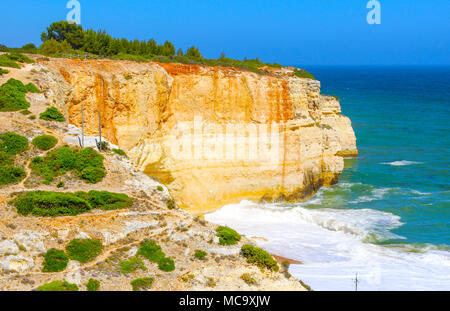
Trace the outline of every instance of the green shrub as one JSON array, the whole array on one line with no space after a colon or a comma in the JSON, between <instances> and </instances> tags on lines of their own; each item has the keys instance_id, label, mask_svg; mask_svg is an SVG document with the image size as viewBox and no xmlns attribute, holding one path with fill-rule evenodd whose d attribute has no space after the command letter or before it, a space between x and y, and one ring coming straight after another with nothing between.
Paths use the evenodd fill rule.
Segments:
<instances>
[{"instance_id":1,"label":"green shrub","mask_svg":"<svg viewBox=\"0 0 450 311\"><path fill-rule=\"evenodd\" d=\"M305 78L315 80L315 77L310 73L303 69L299 69L295 68L294 71L294 75L300 78Z\"/></svg>"},{"instance_id":2,"label":"green shrub","mask_svg":"<svg viewBox=\"0 0 450 311\"><path fill-rule=\"evenodd\" d=\"M119 193L113 193L105 191L97 191L93 190L88 193L88 201L92 207L104 210L111 210L122 209L127 208L131 206L134 201L125 194Z\"/></svg>"},{"instance_id":3,"label":"green shrub","mask_svg":"<svg viewBox=\"0 0 450 311\"><path fill-rule=\"evenodd\" d=\"M5 166L12 166L14 163L14 157L10 154L4 151L1 151L0 149L0 167Z\"/></svg>"},{"instance_id":4,"label":"green shrub","mask_svg":"<svg viewBox=\"0 0 450 311\"><path fill-rule=\"evenodd\" d=\"M105 170L106 169L89 166L80 171L79 175L78 175L80 179L86 181L84 182L94 184L103 180L103 178L107 175Z\"/></svg>"},{"instance_id":5,"label":"green shrub","mask_svg":"<svg viewBox=\"0 0 450 311\"><path fill-rule=\"evenodd\" d=\"M158 185L157 188L157 190L161 192L165 190L164 189L162 186Z\"/></svg>"},{"instance_id":6,"label":"green shrub","mask_svg":"<svg viewBox=\"0 0 450 311\"><path fill-rule=\"evenodd\" d=\"M54 281L50 283L49 283L39 286L37 290L40 291L78 291L78 286L75 284L68 283L67 281Z\"/></svg>"},{"instance_id":7,"label":"green shrub","mask_svg":"<svg viewBox=\"0 0 450 311\"><path fill-rule=\"evenodd\" d=\"M63 188L65 185L64 181L59 181L56 186L58 187L56 188Z\"/></svg>"},{"instance_id":8,"label":"green shrub","mask_svg":"<svg viewBox=\"0 0 450 311\"><path fill-rule=\"evenodd\" d=\"M26 84L25 87L26 91L32 93L39 93L41 92L34 84L30 82L31 83Z\"/></svg>"},{"instance_id":9,"label":"green shrub","mask_svg":"<svg viewBox=\"0 0 450 311\"><path fill-rule=\"evenodd\" d=\"M175 265L174 260L168 257L161 259L158 263L158 268L163 271L168 272L175 270Z\"/></svg>"},{"instance_id":10,"label":"green shrub","mask_svg":"<svg viewBox=\"0 0 450 311\"><path fill-rule=\"evenodd\" d=\"M27 92L27 88L21 81L11 78L5 83L0 87L0 111L6 112L7 111L17 111L29 108L31 104L26 100L25 95Z\"/></svg>"},{"instance_id":11,"label":"green shrub","mask_svg":"<svg viewBox=\"0 0 450 311\"><path fill-rule=\"evenodd\" d=\"M8 55L2 54L4 55L0 55L0 66L3 67L8 67L13 68L20 69L20 66L14 61L13 61L6 56Z\"/></svg>"},{"instance_id":12,"label":"green shrub","mask_svg":"<svg viewBox=\"0 0 450 311\"><path fill-rule=\"evenodd\" d=\"M255 285L257 284L256 280L252 277L250 273L245 273L243 274L242 274L240 278L247 284L251 286L251 285Z\"/></svg>"},{"instance_id":13,"label":"green shrub","mask_svg":"<svg viewBox=\"0 0 450 311\"><path fill-rule=\"evenodd\" d=\"M13 53L6 54L6 57L11 60L23 63L34 63L34 60L31 59L25 55L18 53L13 52Z\"/></svg>"},{"instance_id":14,"label":"green shrub","mask_svg":"<svg viewBox=\"0 0 450 311\"><path fill-rule=\"evenodd\" d=\"M168 198L166 201L166 205L168 209L175 209L176 205L174 200L172 198Z\"/></svg>"},{"instance_id":15,"label":"green shrub","mask_svg":"<svg viewBox=\"0 0 450 311\"><path fill-rule=\"evenodd\" d=\"M82 192L73 193L65 192L30 191L29 191L21 194L10 202L17 208L17 212L21 215L27 216L31 214L34 216L53 217L64 216L74 216L89 211L94 208L109 210L125 208L132 205L132 199L124 194L94 191L88 193Z\"/></svg>"},{"instance_id":16,"label":"green shrub","mask_svg":"<svg viewBox=\"0 0 450 311\"><path fill-rule=\"evenodd\" d=\"M142 260L136 257L134 257L127 261L123 261L121 264L121 272L124 274L134 272L138 269L145 270L147 270Z\"/></svg>"},{"instance_id":17,"label":"green shrub","mask_svg":"<svg viewBox=\"0 0 450 311\"><path fill-rule=\"evenodd\" d=\"M1 135L0 136L0 150L13 155L20 153L28 149L28 139L25 137L12 132L8 132Z\"/></svg>"},{"instance_id":18,"label":"green shrub","mask_svg":"<svg viewBox=\"0 0 450 311\"><path fill-rule=\"evenodd\" d=\"M129 284L131 284L133 291L140 291L148 289L150 289L154 281L154 279L152 278L139 278L134 280Z\"/></svg>"},{"instance_id":19,"label":"green shrub","mask_svg":"<svg viewBox=\"0 0 450 311\"><path fill-rule=\"evenodd\" d=\"M68 148L66 145L55 150L49 152L45 158L37 157L32 160L30 166L33 172L45 178L45 183L50 183L57 176L63 175L68 171L73 171L79 178L87 183L96 183L102 180L106 175L106 171L103 165L103 156L98 153L91 148L87 148L80 150Z\"/></svg>"},{"instance_id":20,"label":"green shrub","mask_svg":"<svg viewBox=\"0 0 450 311\"><path fill-rule=\"evenodd\" d=\"M32 144L36 146L38 148L42 150L46 151L51 149L57 144L58 140L56 137L49 135L42 135L37 137L36 137L32 140Z\"/></svg>"},{"instance_id":21,"label":"green shrub","mask_svg":"<svg viewBox=\"0 0 450 311\"><path fill-rule=\"evenodd\" d=\"M32 191L21 194L10 202L12 204L17 208L17 211L20 215L27 216L31 214L34 216L54 217L67 215L74 216L91 210L90 204L85 200L72 193L49 192L43 191Z\"/></svg>"},{"instance_id":22,"label":"green shrub","mask_svg":"<svg viewBox=\"0 0 450 311\"><path fill-rule=\"evenodd\" d=\"M37 119L36 118L36 116L34 115L32 115L28 117L28 119L33 120Z\"/></svg>"},{"instance_id":23,"label":"green shrub","mask_svg":"<svg viewBox=\"0 0 450 311\"><path fill-rule=\"evenodd\" d=\"M233 245L237 243L241 239L241 235L234 230L228 227L224 226L219 226L216 230L216 234L219 238L219 244L224 245Z\"/></svg>"},{"instance_id":24,"label":"green shrub","mask_svg":"<svg viewBox=\"0 0 450 311\"><path fill-rule=\"evenodd\" d=\"M8 72L10 71L0 68L0 76L2 76L4 74L10 73Z\"/></svg>"},{"instance_id":25,"label":"green shrub","mask_svg":"<svg viewBox=\"0 0 450 311\"><path fill-rule=\"evenodd\" d=\"M87 291L98 291L100 287L100 281L90 278L87 284L86 283Z\"/></svg>"},{"instance_id":26,"label":"green shrub","mask_svg":"<svg viewBox=\"0 0 450 311\"><path fill-rule=\"evenodd\" d=\"M137 253L137 255L143 256L144 257L154 262L158 263L160 260L165 258L165 255L161 248L155 241L151 240L145 240L141 242L140 247Z\"/></svg>"},{"instance_id":27,"label":"green shrub","mask_svg":"<svg viewBox=\"0 0 450 311\"><path fill-rule=\"evenodd\" d=\"M32 113L27 109L23 110L19 112L24 115L28 115Z\"/></svg>"},{"instance_id":28,"label":"green shrub","mask_svg":"<svg viewBox=\"0 0 450 311\"><path fill-rule=\"evenodd\" d=\"M252 263L262 268L266 268L270 270L277 271L280 269L276 261L269 253L264 250L260 248L255 247L250 244L244 244L241 249L242 255L246 258L248 263Z\"/></svg>"},{"instance_id":29,"label":"green shrub","mask_svg":"<svg viewBox=\"0 0 450 311\"><path fill-rule=\"evenodd\" d=\"M121 156L128 157L126 153L121 149L113 148L115 149L112 149L113 152Z\"/></svg>"},{"instance_id":30,"label":"green shrub","mask_svg":"<svg viewBox=\"0 0 450 311\"><path fill-rule=\"evenodd\" d=\"M63 115L57 108L53 107L48 107L45 112L41 113L39 118L43 120L51 121L64 122L65 120L64 116Z\"/></svg>"},{"instance_id":31,"label":"green shrub","mask_svg":"<svg viewBox=\"0 0 450 311\"><path fill-rule=\"evenodd\" d=\"M78 262L85 263L91 261L97 257L102 251L103 247L101 241L92 239L75 239L70 241L66 247L66 250L68 254L70 259L80 261Z\"/></svg>"},{"instance_id":32,"label":"green shrub","mask_svg":"<svg viewBox=\"0 0 450 311\"><path fill-rule=\"evenodd\" d=\"M16 183L22 180L26 177L26 173L24 169L20 167L6 166L0 166L0 186L9 184Z\"/></svg>"},{"instance_id":33,"label":"green shrub","mask_svg":"<svg viewBox=\"0 0 450 311\"><path fill-rule=\"evenodd\" d=\"M66 268L69 261L69 259L67 255L62 250L58 250L53 248L53 249L48 250L45 256L43 264L43 267L42 271L45 272L57 272L62 271Z\"/></svg>"},{"instance_id":34,"label":"green shrub","mask_svg":"<svg viewBox=\"0 0 450 311\"><path fill-rule=\"evenodd\" d=\"M204 260L207 254L205 251L200 250L196 250L194 255L197 259Z\"/></svg>"}]
</instances>

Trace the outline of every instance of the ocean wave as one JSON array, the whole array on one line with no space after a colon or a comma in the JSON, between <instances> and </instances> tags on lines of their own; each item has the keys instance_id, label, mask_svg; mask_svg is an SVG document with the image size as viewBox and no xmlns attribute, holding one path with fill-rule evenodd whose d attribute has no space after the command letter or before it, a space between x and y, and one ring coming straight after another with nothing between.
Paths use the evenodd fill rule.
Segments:
<instances>
[{"instance_id":1,"label":"ocean wave","mask_svg":"<svg viewBox=\"0 0 450 311\"><path fill-rule=\"evenodd\" d=\"M205 219L218 224L230 226L247 237L264 237L254 241L271 253L304 262L300 265L291 265L289 271L293 276L301 279L315 290L354 290L353 280L357 271L361 290L450 290L450 254L445 247L436 247L432 245L423 245L397 244L390 247L373 244L384 239L400 238L390 231L402 225L399 217L393 214L369 209L308 209L299 204L261 204L244 201L239 204L228 205L213 213L205 215ZM412 285L411 279L416 280Z\"/></svg>"},{"instance_id":2,"label":"ocean wave","mask_svg":"<svg viewBox=\"0 0 450 311\"><path fill-rule=\"evenodd\" d=\"M404 166L418 164L422 164L423 162L412 161L406 160L400 160L402 161L385 162L384 162L380 164L395 166Z\"/></svg>"},{"instance_id":3,"label":"ocean wave","mask_svg":"<svg viewBox=\"0 0 450 311\"><path fill-rule=\"evenodd\" d=\"M372 188L370 195L363 195L354 200L349 201L348 203L351 204L356 204L360 203L369 202L376 200L380 200L384 198L386 194L393 190L397 190L397 188L374 188L373 190Z\"/></svg>"}]
</instances>

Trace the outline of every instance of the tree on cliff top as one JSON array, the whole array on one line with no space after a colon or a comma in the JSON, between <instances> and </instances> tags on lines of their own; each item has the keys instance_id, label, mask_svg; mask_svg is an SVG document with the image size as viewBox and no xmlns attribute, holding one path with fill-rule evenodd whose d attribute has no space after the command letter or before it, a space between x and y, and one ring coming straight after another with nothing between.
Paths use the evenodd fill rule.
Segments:
<instances>
[{"instance_id":1,"label":"tree on cliff top","mask_svg":"<svg viewBox=\"0 0 450 311\"><path fill-rule=\"evenodd\" d=\"M40 39L44 42L51 39L54 39L59 42L66 41L75 49L78 49L84 46L85 40L85 33L82 26L67 22L68 21L59 21L61 22L56 22L47 27L47 32L43 32Z\"/></svg>"}]
</instances>

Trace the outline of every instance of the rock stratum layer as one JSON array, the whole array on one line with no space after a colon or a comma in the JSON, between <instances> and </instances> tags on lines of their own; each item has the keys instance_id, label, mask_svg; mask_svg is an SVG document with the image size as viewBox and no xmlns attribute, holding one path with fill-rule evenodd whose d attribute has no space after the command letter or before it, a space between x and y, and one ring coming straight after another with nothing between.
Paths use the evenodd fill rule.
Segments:
<instances>
[{"instance_id":1,"label":"rock stratum layer","mask_svg":"<svg viewBox=\"0 0 450 311\"><path fill-rule=\"evenodd\" d=\"M320 95L320 82L296 77L288 70L275 76L263 75L231 68L175 64L139 63L126 61L53 59L39 64L45 73L39 82L53 103L66 114L70 123L81 127L81 107L84 107L85 131L91 134L98 133L98 111L101 111L102 133L108 140L124 149L142 171L165 184L180 207L196 212L205 212L242 199L276 201L302 200L309 197L322 186L336 183L344 165L343 157L357 155L356 140L349 118L341 114L340 104L335 97Z\"/></svg>"}]
</instances>

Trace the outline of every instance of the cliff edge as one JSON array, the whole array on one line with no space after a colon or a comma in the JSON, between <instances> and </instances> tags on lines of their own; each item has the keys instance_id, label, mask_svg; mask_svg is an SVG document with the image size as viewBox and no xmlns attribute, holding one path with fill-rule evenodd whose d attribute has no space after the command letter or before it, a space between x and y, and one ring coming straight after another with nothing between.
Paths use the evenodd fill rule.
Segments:
<instances>
[{"instance_id":1,"label":"cliff edge","mask_svg":"<svg viewBox=\"0 0 450 311\"><path fill-rule=\"evenodd\" d=\"M349 118L341 114L340 104L335 97L320 95L320 81L296 77L289 68L268 76L233 68L175 64L141 63L126 61L50 59L33 65L39 77L35 79L51 104L63 111L70 123L81 128L81 110L83 106L86 133L98 134L98 111L101 111L102 133L108 140L126 151L140 170L166 185L180 207L195 212L205 212L244 199L274 201L302 200L308 198L321 187L336 183L344 165L343 157L357 155L356 140Z\"/></svg>"}]
</instances>

